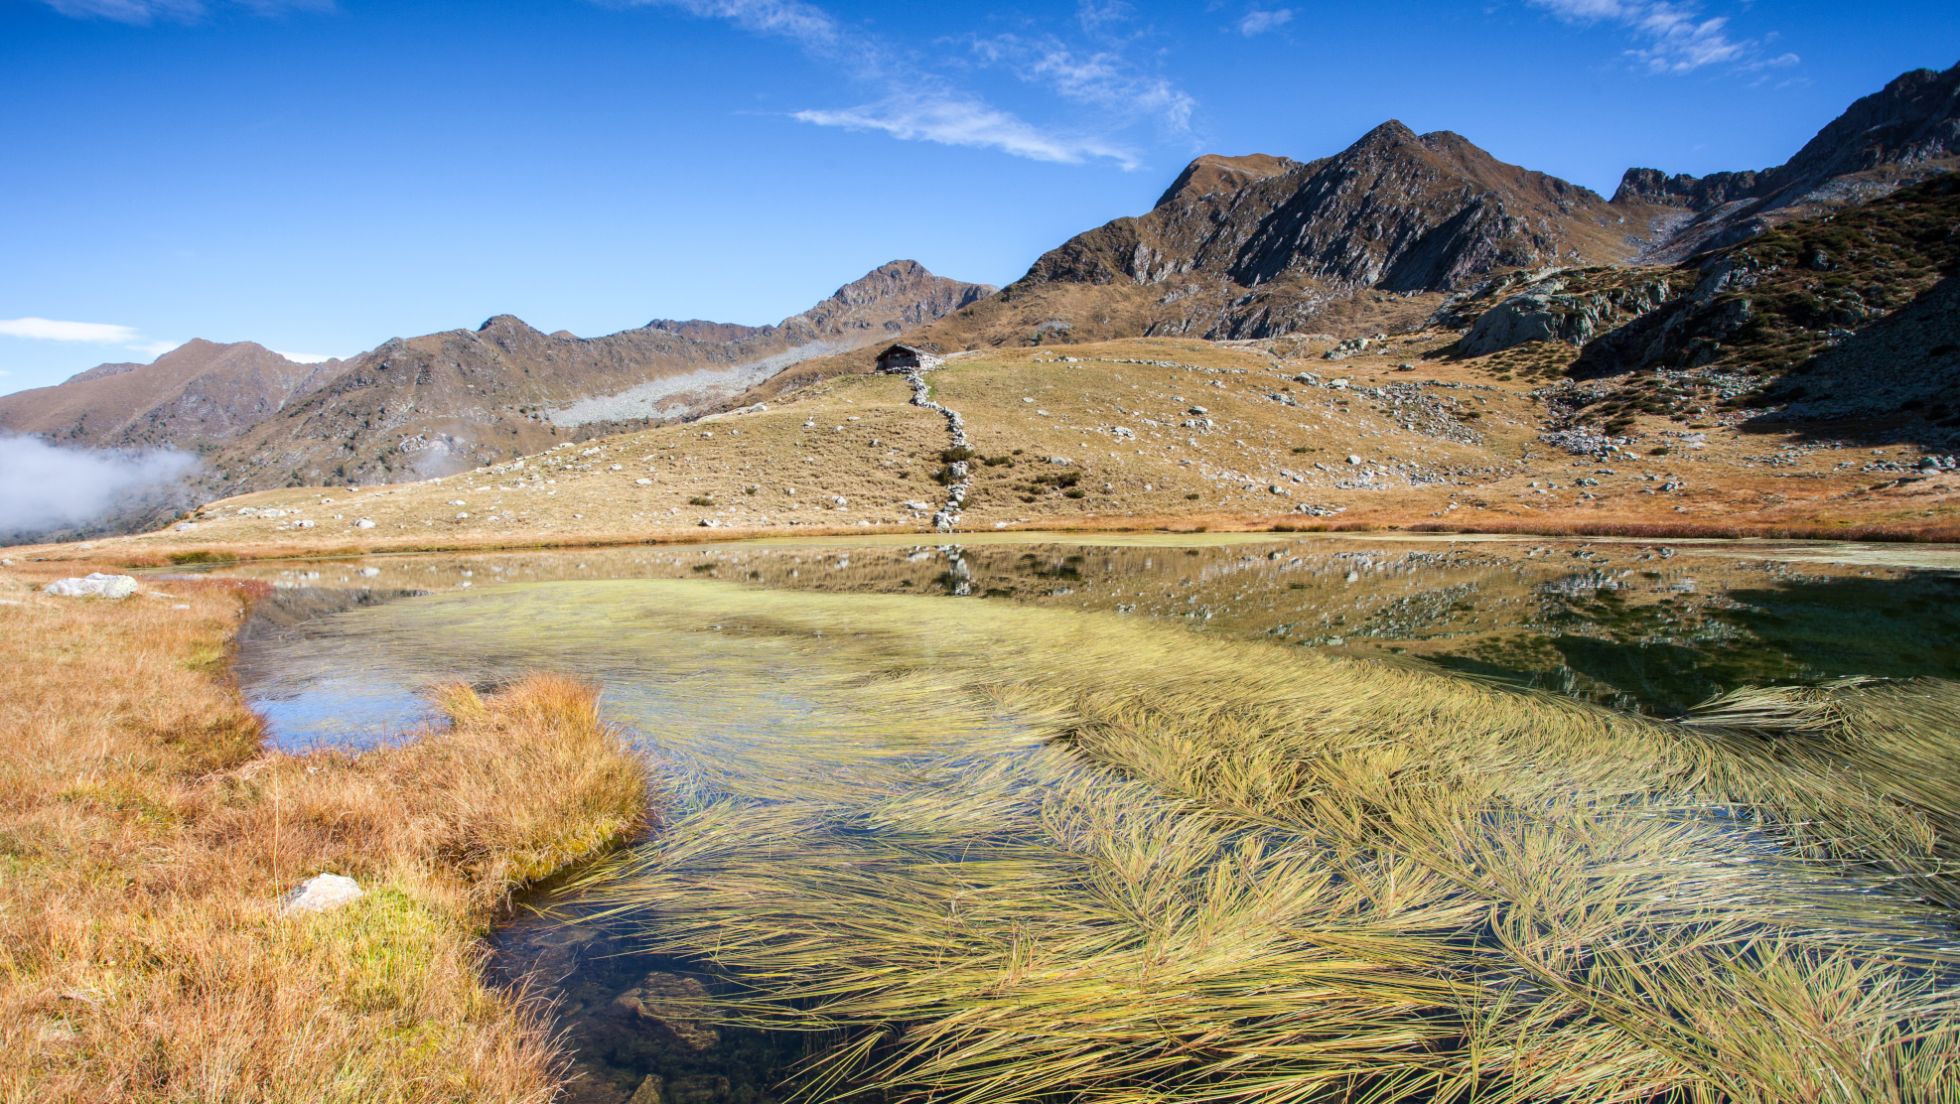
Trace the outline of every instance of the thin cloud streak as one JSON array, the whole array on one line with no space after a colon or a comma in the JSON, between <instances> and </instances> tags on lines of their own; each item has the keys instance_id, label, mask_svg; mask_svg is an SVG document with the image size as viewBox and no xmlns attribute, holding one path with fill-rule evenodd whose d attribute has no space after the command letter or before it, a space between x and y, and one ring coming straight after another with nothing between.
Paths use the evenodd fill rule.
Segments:
<instances>
[{"instance_id":1,"label":"thin cloud streak","mask_svg":"<svg viewBox=\"0 0 1960 1104\"><path fill-rule=\"evenodd\" d=\"M695 17L724 20L750 32L789 39L814 52L834 50L848 37L841 24L823 8L797 0L607 0L608 6L631 8L653 7L677 10Z\"/></svg>"},{"instance_id":2,"label":"thin cloud streak","mask_svg":"<svg viewBox=\"0 0 1960 1104\"><path fill-rule=\"evenodd\" d=\"M1188 135L1197 101L1163 77L1140 73L1120 54L1106 50L1080 54L1053 35L1030 39L1008 34L969 41L972 54L984 66L1005 68L1023 82L1040 84L1064 99L1112 112L1126 119L1155 118L1171 133Z\"/></svg>"},{"instance_id":3,"label":"thin cloud streak","mask_svg":"<svg viewBox=\"0 0 1960 1104\"><path fill-rule=\"evenodd\" d=\"M133 350L154 359L178 347L181 343L147 338L134 328L127 325L57 320L35 317L0 320L0 337L117 347Z\"/></svg>"},{"instance_id":4,"label":"thin cloud streak","mask_svg":"<svg viewBox=\"0 0 1960 1104\"><path fill-rule=\"evenodd\" d=\"M198 21L210 14L212 5L200 0L43 0L44 5L57 13L71 18L105 20L137 26L147 26L158 22L189 23ZM261 16L276 16L296 12L330 12L336 10L334 0L231 0L219 6L240 8Z\"/></svg>"},{"instance_id":5,"label":"thin cloud streak","mask_svg":"<svg viewBox=\"0 0 1960 1104\"><path fill-rule=\"evenodd\" d=\"M1276 9L1253 9L1241 18L1237 25L1238 32L1245 37L1255 37L1280 28L1292 22L1295 13L1290 7Z\"/></svg>"},{"instance_id":6,"label":"thin cloud streak","mask_svg":"<svg viewBox=\"0 0 1960 1104\"><path fill-rule=\"evenodd\" d=\"M0 320L0 336L49 341L127 345L139 342L142 336L133 328L125 325L56 320L29 316L15 319Z\"/></svg>"},{"instance_id":7,"label":"thin cloud streak","mask_svg":"<svg viewBox=\"0 0 1960 1104\"><path fill-rule=\"evenodd\" d=\"M1651 73L1678 75L1721 64L1747 70L1794 65L1800 60L1795 54L1784 54L1766 61L1756 61L1762 45L1754 39L1738 39L1730 37L1727 16L1703 18L1691 7L1666 0L1527 0L1532 5L1569 24L1612 23L1626 28L1638 42L1623 53Z\"/></svg>"},{"instance_id":8,"label":"thin cloud streak","mask_svg":"<svg viewBox=\"0 0 1960 1104\"><path fill-rule=\"evenodd\" d=\"M1134 152L1110 138L1044 128L959 88L880 38L849 28L827 10L803 0L599 0L613 7L666 9L701 18L719 19L747 32L791 41L806 53L852 74L906 71L904 81L885 79L877 97L859 105L837 108L807 108L790 113L790 118L809 125L884 134L896 139L991 150L1026 159L1061 164L1111 161L1128 170L1141 165ZM1111 109L1122 107L1129 119L1142 109L1176 129L1187 128L1193 102L1163 80L1154 82L1125 73L1118 57L1100 54L1078 60L1058 41L1034 54L1034 72L1021 78L1041 80L1066 100ZM1126 17L1127 5L1083 3L1078 16L1086 27Z\"/></svg>"},{"instance_id":9,"label":"thin cloud streak","mask_svg":"<svg viewBox=\"0 0 1960 1104\"><path fill-rule=\"evenodd\" d=\"M794 113L793 118L812 125L884 133L901 140L921 140L952 146L992 149L1031 160L1064 164L1081 164L1093 159L1111 159L1126 169L1139 168L1139 162L1130 151L1095 138L1070 138L1047 133L1010 114L974 100L907 97L870 105L834 110L805 110Z\"/></svg>"}]
</instances>

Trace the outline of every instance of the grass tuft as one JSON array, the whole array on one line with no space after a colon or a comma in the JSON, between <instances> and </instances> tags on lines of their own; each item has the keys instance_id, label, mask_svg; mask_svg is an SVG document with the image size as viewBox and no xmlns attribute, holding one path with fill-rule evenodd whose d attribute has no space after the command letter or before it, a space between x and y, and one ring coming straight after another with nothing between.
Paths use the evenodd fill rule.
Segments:
<instances>
[{"instance_id":1,"label":"grass tuft","mask_svg":"<svg viewBox=\"0 0 1960 1104\"><path fill-rule=\"evenodd\" d=\"M483 1102L542 1104L556 1096L565 1064L540 1006L483 985L480 937L510 891L601 851L639 826L645 799L639 760L597 716L593 688L569 680L533 677L489 698L447 688L453 726L366 756L262 754L257 721L206 657L222 653L241 616L243 589L218 583L158 580L124 603L78 602L42 596L28 578L0 576L0 800L0 1101ZM321 871L355 876L367 893L340 911L288 918L278 908L285 890Z\"/></svg>"},{"instance_id":2,"label":"grass tuft","mask_svg":"<svg viewBox=\"0 0 1960 1104\"><path fill-rule=\"evenodd\" d=\"M1793 728L1772 739L1734 727L1666 723L1419 669L1219 640L1127 620L979 602L758 592L692 582L596 584L586 598L684 634L707 624L794 651L782 662L855 671L832 709L772 743L764 734L732 763L722 738L664 737L674 796L659 834L584 883L619 913L643 918L647 950L692 957L732 982L722 1019L833 1038L803 1073L811 1099L874 1088L898 1099L965 1102L1064 1099L1130 1104L1176 1101L1904 1101L1960 1098L1960 952L1953 935L1960 784L1951 771L1960 683L1836 688L1837 729Z\"/></svg>"}]
</instances>

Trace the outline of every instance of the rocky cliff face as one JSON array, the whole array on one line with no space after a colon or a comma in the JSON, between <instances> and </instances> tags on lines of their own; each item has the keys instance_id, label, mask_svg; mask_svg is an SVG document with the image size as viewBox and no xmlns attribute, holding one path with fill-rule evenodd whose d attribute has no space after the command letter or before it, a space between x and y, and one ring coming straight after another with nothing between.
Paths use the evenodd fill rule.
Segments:
<instances>
[{"instance_id":1,"label":"rocky cliff face","mask_svg":"<svg viewBox=\"0 0 1960 1104\"><path fill-rule=\"evenodd\" d=\"M1617 206L1644 204L1702 212L1748 197L1758 186L1761 174L1753 171L1716 173L1702 178L1680 173L1670 177L1656 168L1633 168L1625 173L1612 201Z\"/></svg>"},{"instance_id":2,"label":"rocky cliff face","mask_svg":"<svg viewBox=\"0 0 1960 1104\"><path fill-rule=\"evenodd\" d=\"M279 485L343 482L370 483L433 476L500 461L573 439L695 413L812 356L861 348L974 302L994 289L935 276L914 261L896 261L846 285L816 306L768 327L660 319L636 329L591 339L541 332L511 315L496 315L474 330L456 330L389 342L353 360L306 400L264 421L210 460L207 493L219 494Z\"/></svg>"},{"instance_id":3,"label":"rocky cliff face","mask_svg":"<svg viewBox=\"0 0 1960 1104\"><path fill-rule=\"evenodd\" d=\"M1630 320L1646 314L1674 300L1682 287L1681 275L1666 268L1607 268L1568 271L1526 282L1524 286L1478 316L1458 344L1456 351L1464 356L1483 356L1532 342L1551 341L1580 346Z\"/></svg>"},{"instance_id":4,"label":"rocky cliff face","mask_svg":"<svg viewBox=\"0 0 1960 1104\"><path fill-rule=\"evenodd\" d=\"M195 339L147 364L106 364L80 373L61 384L0 397L0 429L40 436L63 443L99 447L169 447L203 449L229 441L332 378L343 362L301 365L252 342L221 343Z\"/></svg>"},{"instance_id":5,"label":"rocky cliff face","mask_svg":"<svg viewBox=\"0 0 1960 1104\"><path fill-rule=\"evenodd\" d=\"M1648 205L1683 209L1693 215L1650 244L1650 259L1673 260L1743 240L1786 220L1878 198L1897 188L1960 167L1960 67L1944 71L1916 70L1903 74L1877 92L1856 101L1783 165L1760 171L1718 173L1699 178L1646 168L1629 169L1613 199L1616 206Z\"/></svg>"}]
</instances>

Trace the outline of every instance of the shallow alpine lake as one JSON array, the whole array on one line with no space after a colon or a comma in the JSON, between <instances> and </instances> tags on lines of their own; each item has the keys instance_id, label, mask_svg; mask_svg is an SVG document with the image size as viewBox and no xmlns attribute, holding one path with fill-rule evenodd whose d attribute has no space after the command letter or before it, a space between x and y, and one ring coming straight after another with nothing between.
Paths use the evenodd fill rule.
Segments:
<instances>
[{"instance_id":1,"label":"shallow alpine lake","mask_svg":"<svg viewBox=\"0 0 1960 1104\"><path fill-rule=\"evenodd\" d=\"M1920 546L1343 536L1005 534L934 541L892 537L282 562L219 569L274 585L240 637L235 670L279 749L366 748L434 723L423 689L456 678L487 688L532 671L568 672L600 683L605 714L646 751L659 797L656 829L614 863L538 892L494 938L493 970L555 998L580 1074L573 1101L762 1101L791 1092L945 1099L1333 1099L1364 1088L1387 1099L1445 1099L1473 1084L1493 1099L1608 1099L1691 1091L1742 1099L1760 1084L1857 1083L1813 1053L1785 1071L1775 1056L1859 1041L1855 1063L1943 1091L1959 1073L1929 1052L1958 1043L1953 869L1960 858L1960 549ZM1812 1006L1849 985L1872 996L1855 1009ZM1762 1007L1738 1027L1712 1013ZM1544 1081L1545 1062L1587 1072Z\"/></svg>"}]
</instances>

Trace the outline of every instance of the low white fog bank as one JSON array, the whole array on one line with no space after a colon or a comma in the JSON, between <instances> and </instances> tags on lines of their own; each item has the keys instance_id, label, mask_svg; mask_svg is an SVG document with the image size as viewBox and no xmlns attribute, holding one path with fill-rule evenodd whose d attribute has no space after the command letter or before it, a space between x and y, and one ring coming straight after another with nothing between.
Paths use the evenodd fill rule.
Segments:
<instances>
[{"instance_id":1,"label":"low white fog bank","mask_svg":"<svg viewBox=\"0 0 1960 1104\"><path fill-rule=\"evenodd\" d=\"M46 536L76 533L160 509L182 495L181 480L198 466L191 454L169 450L112 450L61 447L32 436L0 434L0 542L18 542Z\"/></svg>"}]
</instances>

